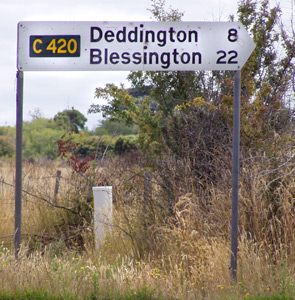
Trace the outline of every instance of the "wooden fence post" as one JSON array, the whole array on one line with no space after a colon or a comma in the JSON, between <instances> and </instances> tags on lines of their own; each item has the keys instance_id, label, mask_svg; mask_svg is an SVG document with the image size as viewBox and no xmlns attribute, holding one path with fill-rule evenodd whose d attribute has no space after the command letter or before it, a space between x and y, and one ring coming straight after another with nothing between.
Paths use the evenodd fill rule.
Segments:
<instances>
[{"instance_id":1,"label":"wooden fence post","mask_svg":"<svg viewBox=\"0 0 295 300\"><path fill-rule=\"evenodd\" d=\"M61 171L59 170L58 169L57 174L55 186L53 201L54 202L52 203L56 205L57 201L57 197L59 189L59 185L61 176Z\"/></svg>"}]
</instances>

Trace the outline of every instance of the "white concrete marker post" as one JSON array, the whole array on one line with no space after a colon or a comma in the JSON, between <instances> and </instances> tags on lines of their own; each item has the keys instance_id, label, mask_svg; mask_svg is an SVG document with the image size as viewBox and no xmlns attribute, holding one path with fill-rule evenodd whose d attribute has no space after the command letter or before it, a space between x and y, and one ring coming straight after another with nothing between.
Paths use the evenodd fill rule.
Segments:
<instances>
[{"instance_id":1,"label":"white concrete marker post","mask_svg":"<svg viewBox=\"0 0 295 300\"><path fill-rule=\"evenodd\" d=\"M109 230L112 223L112 186L101 186L99 187L93 187L94 203L94 224L95 244L97 251L104 242L106 234Z\"/></svg>"}]
</instances>

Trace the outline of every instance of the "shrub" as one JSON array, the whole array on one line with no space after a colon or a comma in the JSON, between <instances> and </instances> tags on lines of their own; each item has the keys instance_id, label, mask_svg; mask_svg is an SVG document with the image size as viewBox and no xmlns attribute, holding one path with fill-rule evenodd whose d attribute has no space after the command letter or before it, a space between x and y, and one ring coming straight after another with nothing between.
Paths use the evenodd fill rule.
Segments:
<instances>
[{"instance_id":1,"label":"shrub","mask_svg":"<svg viewBox=\"0 0 295 300\"><path fill-rule=\"evenodd\" d=\"M0 137L0 157L3 156L11 157L13 156L15 151L14 148L13 144L8 139L4 137Z\"/></svg>"},{"instance_id":2,"label":"shrub","mask_svg":"<svg viewBox=\"0 0 295 300\"><path fill-rule=\"evenodd\" d=\"M132 150L136 150L138 147L137 142L138 144L136 136L120 136L116 141L114 146L114 150L115 154L122 154L128 152Z\"/></svg>"}]
</instances>

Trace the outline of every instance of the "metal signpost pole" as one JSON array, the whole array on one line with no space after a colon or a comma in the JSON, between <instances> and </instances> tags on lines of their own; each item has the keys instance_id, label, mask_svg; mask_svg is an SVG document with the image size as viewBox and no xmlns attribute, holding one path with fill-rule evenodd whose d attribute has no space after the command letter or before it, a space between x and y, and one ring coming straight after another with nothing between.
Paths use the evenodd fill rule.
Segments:
<instances>
[{"instance_id":1,"label":"metal signpost pole","mask_svg":"<svg viewBox=\"0 0 295 300\"><path fill-rule=\"evenodd\" d=\"M240 139L240 105L241 83L241 71L235 71L234 88L234 115L233 138L233 148L232 171L232 205L231 238L231 267L230 265L231 273L231 278L235 283L237 280L237 259L238 237L238 209L239 187L239 161Z\"/></svg>"},{"instance_id":2,"label":"metal signpost pole","mask_svg":"<svg viewBox=\"0 0 295 300\"><path fill-rule=\"evenodd\" d=\"M16 103L17 107L16 133L16 157L15 192L15 238L14 236L15 244L15 257L17 260L19 252L21 243L21 218L22 196L22 148L23 114L23 89L24 75L22 71L17 71L17 88Z\"/></svg>"}]
</instances>

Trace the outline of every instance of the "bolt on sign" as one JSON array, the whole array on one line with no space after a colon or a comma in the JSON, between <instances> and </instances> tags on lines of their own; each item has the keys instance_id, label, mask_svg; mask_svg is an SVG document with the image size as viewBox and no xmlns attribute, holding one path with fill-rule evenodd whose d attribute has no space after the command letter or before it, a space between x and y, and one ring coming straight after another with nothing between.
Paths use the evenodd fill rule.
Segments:
<instances>
[{"instance_id":1,"label":"bolt on sign","mask_svg":"<svg viewBox=\"0 0 295 300\"><path fill-rule=\"evenodd\" d=\"M243 26L238 22L19 22L18 27L18 54L17 65L19 71L100 71L104 70L131 71L141 70L146 71L184 71L207 70L240 70L243 66L254 49L254 43Z\"/></svg>"}]
</instances>

